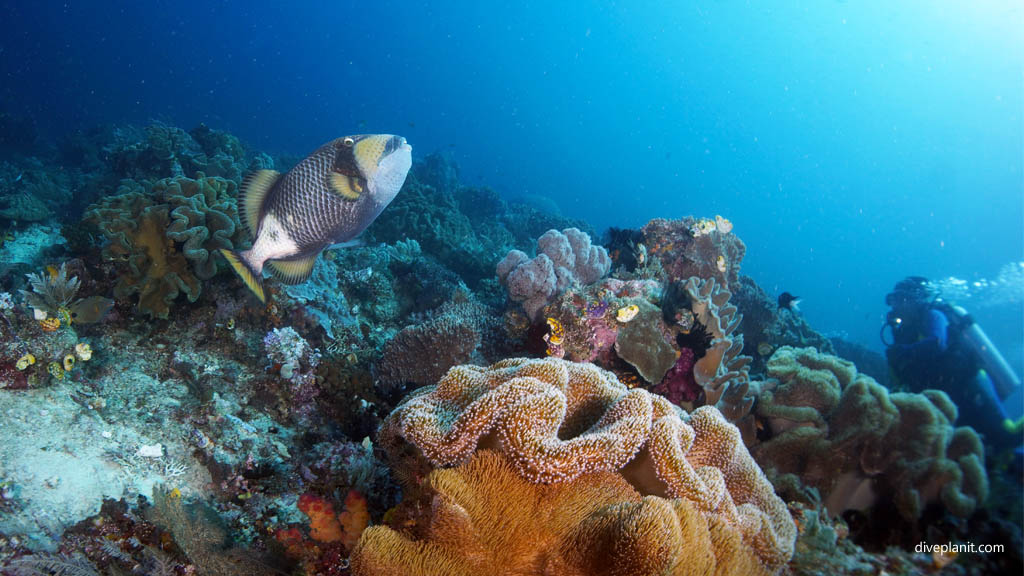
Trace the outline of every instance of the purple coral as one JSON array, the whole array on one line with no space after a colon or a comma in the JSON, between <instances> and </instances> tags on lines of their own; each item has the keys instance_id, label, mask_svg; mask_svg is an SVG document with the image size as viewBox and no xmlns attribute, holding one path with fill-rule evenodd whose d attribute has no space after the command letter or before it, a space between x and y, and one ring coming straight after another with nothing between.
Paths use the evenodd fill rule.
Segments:
<instances>
[{"instance_id":1,"label":"purple coral","mask_svg":"<svg viewBox=\"0 0 1024 576\"><path fill-rule=\"evenodd\" d=\"M653 391L666 397L674 404L681 405L685 402L692 403L697 399L702 389L696 381L693 371L696 360L695 352L690 348L682 346L679 357L674 365L665 376L659 385L655 387Z\"/></svg>"},{"instance_id":2,"label":"purple coral","mask_svg":"<svg viewBox=\"0 0 1024 576\"><path fill-rule=\"evenodd\" d=\"M559 294L574 284L587 285L594 283L609 272L612 263L604 247L592 245L589 235L575 228L570 228L560 232L553 229L546 232L537 241L537 256L531 259L521 251L513 250L498 264L496 272L501 283L507 287L510 299L521 303L528 316L533 320L537 319L539 312Z\"/></svg>"}]
</instances>

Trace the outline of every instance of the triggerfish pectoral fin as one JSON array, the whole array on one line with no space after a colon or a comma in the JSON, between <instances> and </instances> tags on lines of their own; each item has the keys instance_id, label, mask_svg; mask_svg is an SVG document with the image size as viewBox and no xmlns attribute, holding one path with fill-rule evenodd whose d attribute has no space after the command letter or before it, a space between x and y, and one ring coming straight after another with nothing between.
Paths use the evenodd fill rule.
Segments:
<instances>
[{"instance_id":1,"label":"triggerfish pectoral fin","mask_svg":"<svg viewBox=\"0 0 1024 576\"><path fill-rule=\"evenodd\" d=\"M305 282L311 276L319 251L309 255L299 258L283 260L268 261L267 266L273 276L282 282L293 285Z\"/></svg>"},{"instance_id":2,"label":"triggerfish pectoral fin","mask_svg":"<svg viewBox=\"0 0 1024 576\"><path fill-rule=\"evenodd\" d=\"M256 295L261 302L266 303L266 298L261 275L256 273L244 259L237 252L226 249L220 249L221 254L225 257L235 271L240 277L248 288Z\"/></svg>"}]
</instances>

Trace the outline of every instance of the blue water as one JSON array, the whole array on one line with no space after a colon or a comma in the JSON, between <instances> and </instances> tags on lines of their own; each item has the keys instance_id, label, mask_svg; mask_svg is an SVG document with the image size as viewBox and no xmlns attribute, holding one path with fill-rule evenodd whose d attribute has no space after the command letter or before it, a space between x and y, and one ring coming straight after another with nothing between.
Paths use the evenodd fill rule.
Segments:
<instances>
[{"instance_id":1,"label":"blue water","mask_svg":"<svg viewBox=\"0 0 1024 576\"><path fill-rule=\"evenodd\" d=\"M747 3L733 2L548 2L310 2L297 9L280 2L109 2L99 11L96 3L5 3L0 31L0 105L35 119L42 134L56 135L72 128L158 119L188 128L200 122L237 134L257 149L303 154L337 135L366 131L406 135L418 154L445 149L457 159L467 180L492 186L508 195L538 194L552 197L566 214L586 218L597 227L641 225L652 217L724 214L749 248L742 269L773 294L786 289L805 298L801 309L815 327L877 348L886 291L904 275L991 279L1004 265L1024 261L1024 33L1024 10L1019 2L936 3L927 1ZM1019 371L1024 357L1022 307L1020 299L979 308L978 316Z\"/></svg>"}]
</instances>

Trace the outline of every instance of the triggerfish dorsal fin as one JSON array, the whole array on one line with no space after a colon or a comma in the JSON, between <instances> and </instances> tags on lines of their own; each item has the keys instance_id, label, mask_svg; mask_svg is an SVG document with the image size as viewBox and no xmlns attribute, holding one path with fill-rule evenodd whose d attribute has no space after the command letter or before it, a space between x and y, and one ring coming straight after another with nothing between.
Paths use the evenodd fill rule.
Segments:
<instances>
[{"instance_id":1,"label":"triggerfish dorsal fin","mask_svg":"<svg viewBox=\"0 0 1024 576\"><path fill-rule=\"evenodd\" d=\"M230 264L236 273L240 276L244 283L258 298L261 302L266 303L266 298L262 283L262 277L253 270L238 253L227 249L219 249L220 252Z\"/></svg>"},{"instance_id":2,"label":"triggerfish dorsal fin","mask_svg":"<svg viewBox=\"0 0 1024 576\"><path fill-rule=\"evenodd\" d=\"M244 225L249 231L252 238L256 237L259 226L259 219L262 208L268 194L281 177L281 173L274 170L264 169L249 173L242 182L240 195L243 208L240 215Z\"/></svg>"},{"instance_id":3,"label":"triggerfish dorsal fin","mask_svg":"<svg viewBox=\"0 0 1024 576\"><path fill-rule=\"evenodd\" d=\"M330 190L347 200L356 200L360 197L364 190L364 185L359 177L354 177L338 172L331 172L328 177L328 186Z\"/></svg>"},{"instance_id":4,"label":"triggerfish dorsal fin","mask_svg":"<svg viewBox=\"0 0 1024 576\"><path fill-rule=\"evenodd\" d=\"M273 276L283 283L293 285L305 282L311 275L316 259L319 254L319 250L310 256L293 259L268 261L267 264L270 271Z\"/></svg>"}]
</instances>

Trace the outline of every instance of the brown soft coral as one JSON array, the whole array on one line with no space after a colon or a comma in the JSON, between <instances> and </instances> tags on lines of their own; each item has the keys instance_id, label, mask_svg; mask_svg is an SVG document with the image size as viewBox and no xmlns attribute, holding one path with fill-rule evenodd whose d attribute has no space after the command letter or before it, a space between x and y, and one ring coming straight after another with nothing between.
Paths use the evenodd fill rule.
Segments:
<instances>
[{"instance_id":1,"label":"brown soft coral","mask_svg":"<svg viewBox=\"0 0 1024 576\"><path fill-rule=\"evenodd\" d=\"M118 265L120 274L115 289L115 296L120 298L139 293L139 310L153 317L168 318L171 303L183 292L191 303L198 299L202 287L200 281L211 278L217 270L213 252L220 248L234 248L241 239L241 228L238 224L234 182L218 178L208 178L199 173L196 179L179 177L160 180L151 186L156 196L150 194L150 183L124 180L116 195L102 199L85 213L84 220L97 226L108 239L103 256Z\"/></svg>"},{"instance_id":2,"label":"brown soft coral","mask_svg":"<svg viewBox=\"0 0 1024 576\"><path fill-rule=\"evenodd\" d=\"M202 286L190 269L186 260L165 234L170 222L167 206L154 204L152 200L137 190L129 190L122 194L105 199L85 213L85 220L93 223L105 234L109 241L103 252L105 258L120 264L121 271L114 289L115 298L123 298L138 293L138 309L154 317L168 318L170 304L183 291L190 301L196 301Z\"/></svg>"},{"instance_id":3,"label":"brown soft coral","mask_svg":"<svg viewBox=\"0 0 1024 576\"><path fill-rule=\"evenodd\" d=\"M400 454L405 440L421 450L436 466L447 466L465 461L481 446L499 446L521 477L534 484L573 482L593 472L620 472L645 493L684 499L707 516L736 529L765 565L774 569L792 556L795 528L786 508L742 444L738 429L728 423L716 409L705 406L688 415L661 397L640 389L629 390L610 373L590 365L550 358L543 360L509 359L488 367L456 366L436 385L416 391L388 417L381 430L381 442L392 455Z\"/></svg>"},{"instance_id":4,"label":"brown soft coral","mask_svg":"<svg viewBox=\"0 0 1024 576\"><path fill-rule=\"evenodd\" d=\"M984 453L978 436L970 427L953 428L957 409L943 392L932 390L919 394L891 393L868 377L857 373L852 363L809 349L782 348L768 361L768 374L779 381L774 391L763 393L756 411L773 436L752 449L759 463L782 474L794 474L821 492L825 504L832 513L871 507L882 501L891 501L906 521L917 520L928 502L939 502L954 515L965 517L987 496L988 487L983 465Z\"/></svg>"},{"instance_id":5,"label":"brown soft coral","mask_svg":"<svg viewBox=\"0 0 1024 576\"><path fill-rule=\"evenodd\" d=\"M221 178L207 177L200 171L195 179L180 177L164 179L154 183L153 191L170 207L171 222L166 231L167 236L176 242L182 243L181 252L191 264L192 269L197 277L203 280L211 279L217 271L215 253L218 249L233 249L245 240L237 212L237 185L232 181Z\"/></svg>"},{"instance_id":6,"label":"brown soft coral","mask_svg":"<svg viewBox=\"0 0 1024 576\"><path fill-rule=\"evenodd\" d=\"M505 455L484 449L456 468L436 470L427 479L428 492L433 495L430 515L412 529L426 537L420 541L381 525L367 529L351 557L353 571L363 576L390 576L506 574L510 575L545 574L553 576L607 575L766 574L770 571L745 544L735 527L703 513L695 504L683 499L669 500L654 496L641 496L620 475L609 471L591 472L564 483L534 484L521 477Z\"/></svg>"}]
</instances>

